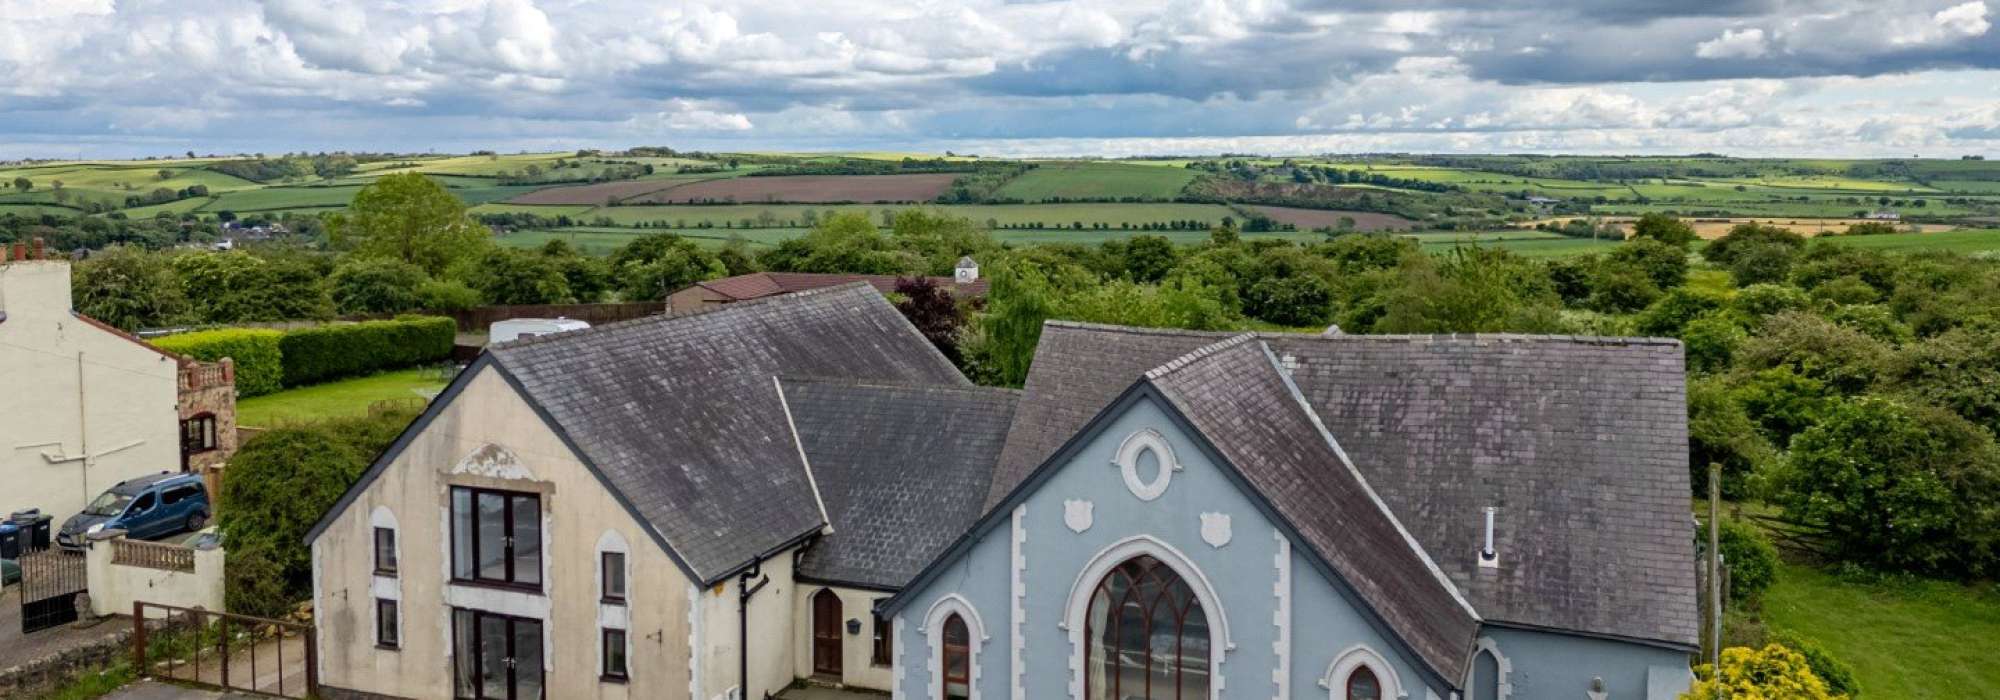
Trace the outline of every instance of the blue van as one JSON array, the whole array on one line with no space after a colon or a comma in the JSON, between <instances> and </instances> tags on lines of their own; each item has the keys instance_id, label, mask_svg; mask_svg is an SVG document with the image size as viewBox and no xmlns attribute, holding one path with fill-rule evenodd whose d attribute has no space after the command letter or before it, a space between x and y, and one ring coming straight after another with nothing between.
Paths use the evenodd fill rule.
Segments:
<instances>
[{"instance_id":1,"label":"blue van","mask_svg":"<svg viewBox=\"0 0 2000 700\"><path fill-rule=\"evenodd\" d=\"M164 472L121 482L102 493L81 512L68 519L61 528L56 538L59 545L68 548L81 548L89 534L108 529L123 529L131 539L157 539L205 527L211 515L210 503L202 479L192 474Z\"/></svg>"}]
</instances>

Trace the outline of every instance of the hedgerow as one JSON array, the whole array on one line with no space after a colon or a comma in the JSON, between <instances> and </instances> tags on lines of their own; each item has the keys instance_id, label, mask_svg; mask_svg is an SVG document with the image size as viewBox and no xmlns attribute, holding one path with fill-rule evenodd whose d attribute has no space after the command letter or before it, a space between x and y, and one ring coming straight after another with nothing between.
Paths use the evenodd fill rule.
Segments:
<instances>
[{"instance_id":1,"label":"hedgerow","mask_svg":"<svg viewBox=\"0 0 2000 700\"><path fill-rule=\"evenodd\" d=\"M210 362L231 358L235 366L235 379L238 396L247 397L271 393L283 388L285 371L280 344L284 333L275 330L246 328L226 328L173 335L151 341L155 346L171 352Z\"/></svg>"},{"instance_id":2,"label":"hedgerow","mask_svg":"<svg viewBox=\"0 0 2000 700\"><path fill-rule=\"evenodd\" d=\"M456 332L455 322L445 317L402 317L392 320L316 326L285 332L279 344L282 355L284 385L289 387L302 386L335 379L444 360L450 356Z\"/></svg>"}]
</instances>

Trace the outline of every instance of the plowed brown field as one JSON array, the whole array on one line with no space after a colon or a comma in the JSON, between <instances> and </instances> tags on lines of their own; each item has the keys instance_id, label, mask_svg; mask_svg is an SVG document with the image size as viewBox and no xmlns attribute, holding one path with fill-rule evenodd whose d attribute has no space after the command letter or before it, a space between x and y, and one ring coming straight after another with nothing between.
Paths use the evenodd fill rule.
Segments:
<instances>
[{"instance_id":1,"label":"plowed brown field","mask_svg":"<svg viewBox=\"0 0 2000 700\"><path fill-rule=\"evenodd\" d=\"M691 183L632 198L628 203L681 204L710 203L832 203L922 202L937 199L958 176L953 174L912 174L907 175L788 176L744 177Z\"/></svg>"}]
</instances>

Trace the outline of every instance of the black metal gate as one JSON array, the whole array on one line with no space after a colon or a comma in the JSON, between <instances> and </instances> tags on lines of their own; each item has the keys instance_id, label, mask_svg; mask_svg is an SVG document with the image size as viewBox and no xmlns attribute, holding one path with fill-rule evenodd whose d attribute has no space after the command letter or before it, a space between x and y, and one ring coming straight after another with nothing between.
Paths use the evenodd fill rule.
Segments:
<instances>
[{"instance_id":1,"label":"black metal gate","mask_svg":"<svg viewBox=\"0 0 2000 700\"><path fill-rule=\"evenodd\" d=\"M25 548L19 561L21 572L22 633L30 633L73 622L78 619L76 597L87 589L87 568L84 554L79 551L69 551L56 547L35 549Z\"/></svg>"}]
</instances>

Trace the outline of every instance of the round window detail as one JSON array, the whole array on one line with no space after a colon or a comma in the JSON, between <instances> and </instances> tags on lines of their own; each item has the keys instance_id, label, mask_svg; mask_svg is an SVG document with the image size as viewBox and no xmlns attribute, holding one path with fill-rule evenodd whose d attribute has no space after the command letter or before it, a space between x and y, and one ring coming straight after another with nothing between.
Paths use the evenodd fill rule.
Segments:
<instances>
[{"instance_id":1,"label":"round window detail","mask_svg":"<svg viewBox=\"0 0 2000 700\"><path fill-rule=\"evenodd\" d=\"M1144 429L1130 435L1119 448L1114 463L1120 470L1126 486L1141 501L1152 501L1163 495L1169 486L1172 474L1181 468L1164 436L1152 429Z\"/></svg>"}]
</instances>

